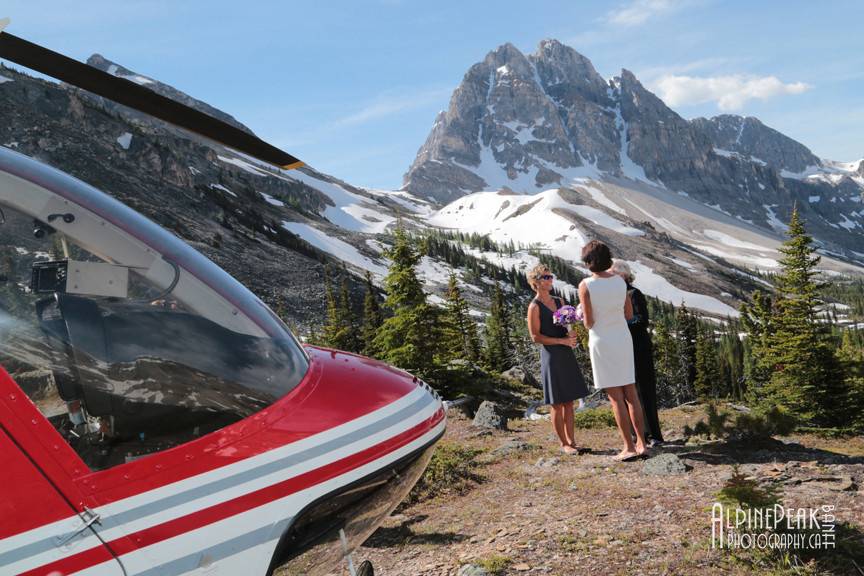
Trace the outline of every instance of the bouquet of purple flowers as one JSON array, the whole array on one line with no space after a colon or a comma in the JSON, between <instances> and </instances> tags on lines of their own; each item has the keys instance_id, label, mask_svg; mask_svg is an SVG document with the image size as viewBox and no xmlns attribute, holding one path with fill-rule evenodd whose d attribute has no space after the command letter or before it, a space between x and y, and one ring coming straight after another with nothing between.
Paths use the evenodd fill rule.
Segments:
<instances>
[{"instance_id":1,"label":"bouquet of purple flowers","mask_svg":"<svg viewBox=\"0 0 864 576\"><path fill-rule=\"evenodd\" d=\"M576 307L565 305L556 310L553 315L553 322L557 325L565 327L568 331L572 330L574 326L583 321L583 316L581 304Z\"/></svg>"}]
</instances>

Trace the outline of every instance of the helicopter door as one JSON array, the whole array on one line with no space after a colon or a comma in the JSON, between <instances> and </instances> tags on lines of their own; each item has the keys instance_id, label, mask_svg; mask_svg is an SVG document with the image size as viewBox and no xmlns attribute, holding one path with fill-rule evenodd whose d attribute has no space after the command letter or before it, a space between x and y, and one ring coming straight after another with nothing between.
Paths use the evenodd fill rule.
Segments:
<instances>
[{"instance_id":1,"label":"helicopter door","mask_svg":"<svg viewBox=\"0 0 864 576\"><path fill-rule=\"evenodd\" d=\"M0 500L0 574L62 574L73 573L111 576L124 574L121 565L92 530L91 525L98 520L98 516L86 509L79 514L75 510L0 423L0 484L3 488L3 496Z\"/></svg>"}]
</instances>

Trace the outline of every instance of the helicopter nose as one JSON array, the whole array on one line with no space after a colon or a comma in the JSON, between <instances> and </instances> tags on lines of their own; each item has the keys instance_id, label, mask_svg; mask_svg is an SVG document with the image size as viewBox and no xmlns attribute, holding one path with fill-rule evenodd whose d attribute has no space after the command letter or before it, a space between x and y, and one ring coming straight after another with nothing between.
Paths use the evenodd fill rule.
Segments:
<instances>
[{"instance_id":1,"label":"helicopter nose","mask_svg":"<svg viewBox=\"0 0 864 576\"><path fill-rule=\"evenodd\" d=\"M415 383L434 399L437 404L439 408L444 406L444 402L440 396L437 391L424 381L416 376L414 378Z\"/></svg>"}]
</instances>

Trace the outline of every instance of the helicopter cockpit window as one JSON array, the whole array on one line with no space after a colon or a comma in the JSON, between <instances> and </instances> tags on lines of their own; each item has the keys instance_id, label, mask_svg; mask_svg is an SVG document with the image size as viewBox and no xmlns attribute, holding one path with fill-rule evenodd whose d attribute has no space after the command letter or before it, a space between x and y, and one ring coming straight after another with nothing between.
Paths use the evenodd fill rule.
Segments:
<instances>
[{"instance_id":1,"label":"helicopter cockpit window","mask_svg":"<svg viewBox=\"0 0 864 576\"><path fill-rule=\"evenodd\" d=\"M253 321L177 264L146 251L100 246L100 230L77 237L1 204L5 222L0 223L0 364L92 469L103 469L182 444L251 415L272 404L298 384L309 367L304 352L287 331L276 336L259 329ZM70 228L91 226L82 216L60 213L52 215ZM127 261L105 255L131 254Z\"/></svg>"}]
</instances>

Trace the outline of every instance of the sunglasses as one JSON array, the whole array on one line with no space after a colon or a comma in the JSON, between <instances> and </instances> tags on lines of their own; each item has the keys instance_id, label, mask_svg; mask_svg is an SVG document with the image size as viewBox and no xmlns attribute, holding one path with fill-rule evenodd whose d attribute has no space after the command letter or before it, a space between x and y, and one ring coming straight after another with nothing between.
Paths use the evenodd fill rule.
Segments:
<instances>
[{"instance_id":1,"label":"sunglasses","mask_svg":"<svg viewBox=\"0 0 864 576\"><path fill-rule=\"evenodd\" d=\"M545 280L550 280L554 279L554 275L549 274L545 274L545 275L538 276L538 279Z\"/></svg>"}]
</instances>

